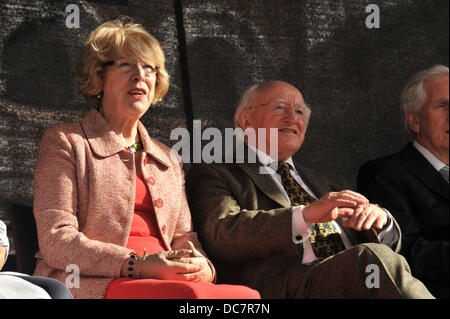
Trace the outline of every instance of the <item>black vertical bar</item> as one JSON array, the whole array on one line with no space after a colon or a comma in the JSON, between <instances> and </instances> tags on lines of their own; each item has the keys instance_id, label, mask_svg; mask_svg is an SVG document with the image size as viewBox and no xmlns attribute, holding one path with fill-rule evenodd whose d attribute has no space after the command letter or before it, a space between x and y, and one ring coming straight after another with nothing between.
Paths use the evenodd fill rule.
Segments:
<instances>
[{"instance_id":1,"label":"black vertical bar","mask_svg":"<svg viewBox=\"0 0 450 319\"><path fill-rule=\"evenodd\" d=\"M174 6L176 22L179 56L179 63L181 79L181 84L183 95L183 101L187 123L187 127L189 131L191 140L190 141L190 161L192 164L193 154L193 108L191 92L188 57L186 39L186 35L184 25L184 21L182 0L174 0Z\"/></svg>"}]
</instances>

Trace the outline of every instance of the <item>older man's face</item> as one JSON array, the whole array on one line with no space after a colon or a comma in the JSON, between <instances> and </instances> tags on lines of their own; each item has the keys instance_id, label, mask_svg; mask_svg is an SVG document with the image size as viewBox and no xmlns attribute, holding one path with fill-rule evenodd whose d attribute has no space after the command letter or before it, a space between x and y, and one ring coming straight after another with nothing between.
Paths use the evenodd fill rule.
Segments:
<instances>
[{"instance_id":1,"label":"older man's face","mask_svg":"<svg viewBox=\"0 0 450 319\"><path fill-rule=\"evenodd\" d=\"M449 76L440 76L424 82L424 87L427 96L421 114L415 115L411 117L412 125L409 126L417 133L416 140L442 161L448 163L449 151Z\"/></svg>"},{"instance_id":2,"label":"older man's face","mask_svg":"<svg viewBox=\"0 0 450 319\"><path fill-rule=\"evenodd\" d=\"M244 121L241 122L241 126L245 129L251 127L255 129L258 136L258 128L266 128L266 153L269 153L270 147L270 128L276 128L278 131L278 160L284 160L296 153L303 143L305 135L305 103L301 94L296 88L285 82L274 82L259 90L252 99L251 104L254 107L243 115ZM262 147L258 146L259 150Z\"/></svg>"}]
</instances>

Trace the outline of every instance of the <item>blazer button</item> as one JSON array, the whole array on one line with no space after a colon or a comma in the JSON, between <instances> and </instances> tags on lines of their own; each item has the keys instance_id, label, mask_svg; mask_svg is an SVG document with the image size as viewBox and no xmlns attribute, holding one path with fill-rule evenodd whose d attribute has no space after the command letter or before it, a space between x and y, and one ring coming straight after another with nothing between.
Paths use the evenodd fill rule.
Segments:
<instances>
[{"instance_id":1,"label":"blazer button","mask_svg":"<svg viewBox=\"0 0 450 319\"><path fill-rule=\"evenodd\" d=\"M159 198L160 199L158 199L154 201L154 205L158 208L161 208L163 205L163 200Z\"/></svg>"},{"instance_id":2,"label":"blazer button","mask_svg":"<svg viewBox=\"0 0 450 319\"><path fill-rule=\"evenodd\" d=\"M297 241L301 241L303 238L303 237L299 235L295 237Z\"/></svg>"},{"instance_id":3,"label":"blazer button","mask_svg":"<svg viewBox=\"0 0 450 319\"><path fill-rule=\"evenodd\" d=\"M147 182L152 185L156 184L155 183L155 179L153 177L149 177L148 179L147 177Z\"/></svg>"},{"instance_id":4,"label":"blazer button","mask_svg":"<svg viewBox=\"0 0 450 319\"><path fill-rule=\"evenodd\" d=\"M162 228L162 232L165 236L166 232L166 225L163 225Z\"/></svg>"}]
</instances>

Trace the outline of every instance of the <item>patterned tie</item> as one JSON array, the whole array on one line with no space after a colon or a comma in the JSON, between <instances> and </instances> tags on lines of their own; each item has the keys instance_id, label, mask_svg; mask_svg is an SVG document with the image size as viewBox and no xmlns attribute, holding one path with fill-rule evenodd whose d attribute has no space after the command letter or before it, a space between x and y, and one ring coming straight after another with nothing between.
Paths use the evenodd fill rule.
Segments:
<instances>
[{"instance_id":1,"label":"patterned tie","mask_svg":"<svg viewBox=\"0 0 450 319\"><path fill-rule=\"evenodd\" d=\"M312 224L313 232L310 237L310 241L315 254L320 260L335 254L345 249L345 247L340 236L332 222L327 222L325 223L320 223ZM310 195L299 185L290 172L290 165L285 162L278 162L278 167L277 172L281 177L283 186L288 195L293 206L304 205L306 206L316 200Z\"/></svg>"},{"instance_id":2,"label":"patterned tie","mask_svg":"<svg viewBox=\"0 0 450 319\"><path fill-rule=\"evenodd\" d=\"M449 181L449 166L445 165L447 166L442 167L439 171L439 172L444 178L448 183Z\"/></svg>"}]
</instances>

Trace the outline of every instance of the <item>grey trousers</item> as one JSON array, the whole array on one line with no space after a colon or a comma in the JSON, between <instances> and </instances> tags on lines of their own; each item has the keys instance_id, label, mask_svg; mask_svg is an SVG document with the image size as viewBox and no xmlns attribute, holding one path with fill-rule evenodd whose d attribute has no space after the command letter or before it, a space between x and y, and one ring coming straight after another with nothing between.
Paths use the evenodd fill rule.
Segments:
<instances>
[{"instance_id":1,"label":"grey trousers","mask_svg":"<svg viewBox=\"0 0 450 319\"><path fill-rule=\"evenodd\" d=\"M57 280L49 278L36 276L30 276L25 274L14 272L0 272L0 299L73 299L71 294L64 284Z\"/></svg>"}]
</instances>

